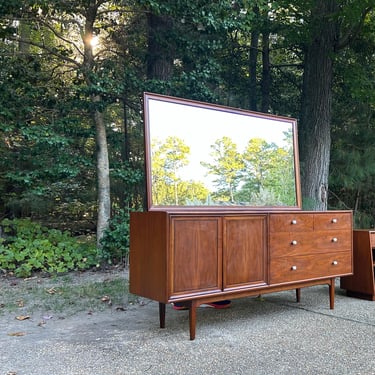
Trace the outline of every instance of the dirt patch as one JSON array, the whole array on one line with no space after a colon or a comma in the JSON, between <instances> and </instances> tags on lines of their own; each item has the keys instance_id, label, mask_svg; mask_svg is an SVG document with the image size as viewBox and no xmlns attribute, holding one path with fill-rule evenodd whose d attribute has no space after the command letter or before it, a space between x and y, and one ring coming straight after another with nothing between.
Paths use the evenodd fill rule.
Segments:
<instances>
[{"instance_id":1,"label":"dirt patch","mask_svg":"<svg viewBox=\"0 0 375 375\"><path fill-rule=\"evenodd\" d=\"M0 375L31 375L102 374L114 375L133 373L131 368L124 369L123 355L119 356L120 363L116 364L107 357L116 355L119 346L124 345L126 337L140 327L135 322L157 327L157 303L146 302L128 293L128 271L124 269L113 269L104 271L74 272L56 277L45 277L45 275L36 275L32 278L22 279L8 276L0 278L0 359ZM117 343L118 335L124 335L121 340ZM142 327L140 332L148 331ZM149 320L156 321L152 325Z\"/></svg>"},{"instance_id":2,"label":"dirt patch","mask_svg":"<svg viewBox=\"0 0 375 375\"><path fill-rule=\"evenodd\" d=\"M19 314L28 316L36 312L42 312L57 313L65 315L73 315L76 313L84 311L102 311L106 309L123 309L130 303L134 302L135 298L129 300L128 285L128 270L123 268L112 268L108 270L77 272L72 272L54 277L39 274L32 277L23 279L14 277L9 275L3 275L0 280L0 315L11 314Z\"/></svg>"}]
</instances>

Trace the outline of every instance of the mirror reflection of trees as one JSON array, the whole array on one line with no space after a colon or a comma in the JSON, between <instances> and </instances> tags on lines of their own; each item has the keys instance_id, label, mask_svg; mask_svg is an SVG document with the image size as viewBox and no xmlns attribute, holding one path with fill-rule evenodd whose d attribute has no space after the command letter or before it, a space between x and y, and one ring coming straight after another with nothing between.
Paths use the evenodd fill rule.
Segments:
<instances>
[{"instance_id":1,"label":"mirror reflection of trees","mask_svg":"<svg viewBox=\"0 0 375 375\"><path fill-rule=\"evenodd\" d=\"M170 136L163 143L159 140L153 140L151 147L152 151L151 160L152 158L152 197L155 205L180 205L197 204L207 197L208 192L200 182L190 181L184 181L180 174L181 169L189 164L190 147L186 145L183 141L177 137Z\"/></svg>"},{"instance_id":2,"label":"mirror reflection of trees","mask_svg":"<svg viewBox=\"0 0 375 375\"><path fill-rule=\"evenodd\" d=\"M245 166L243 173L243 180L244 184L236 196L236 201L241 202L245 202L251 205L270 205L274 206L287 205L294 205L296 196L295 187L295 172L293 166L293 153L291 132L285 134L285 138L286 146L280 147L274 143L269 143L262 139L256 138L249 141L243 154L243 158Z\"/></svg>"},{"instance_id":3,"label":"mirror reflection of trees","mask_svg":"<svg viewBox=\"0 0 375 375\"><path fill-rule=\"evenodd\" d=\"M217 189L213 195L216 200L223 201L228 201L234 204L234 197L235 191L241 181L241 172L244 166L244 163L240 154L237 150L237 145L228 137L224 136L216 141L213 145L210 146L212 151L210 155L213 159L213 163L209 163L202 161L201 165L205 167L208 171L208 175L216 176L213 182Z\"/></svg>"},{"instance_id":4,"label":"mirror reflection of trees","mask_svg":"<svg viewBox=\"0 0 375 375\"><path fill-rule=\"evenodd\" d=\"M243 151L238 151L238 145L229 137L225 136L217 140L210 146L209 161L200 161L201 166L205 168L207 180L203 182L197 180L198 174L193 170L187 171L185 167L189 166L190 147L177 137L169 137L162 141L154 139L152 143L152 197L154 205L240 205L263 206L288 206L295 205L296 199L292 139L291 132L285 132L284 146L280 146L272 142L270 143L261 138L253 138L248 141Z\"/></svg>"}]
</instances>

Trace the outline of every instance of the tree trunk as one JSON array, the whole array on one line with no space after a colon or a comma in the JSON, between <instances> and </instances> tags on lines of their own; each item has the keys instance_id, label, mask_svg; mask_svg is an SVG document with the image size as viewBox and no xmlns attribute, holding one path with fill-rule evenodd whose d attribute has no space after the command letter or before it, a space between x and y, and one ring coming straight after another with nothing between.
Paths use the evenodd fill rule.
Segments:
<instances>
[{"instance_id":1,"label":"tree trunk","mask_svg":"<svg viewBox=\"0 0 375 375\"><path fill-rule=\"evenodd\" d=\"M168 80L171 78L173 71L173 63L174 49L170 39L171 30L173 23L169 17L165 16L160 16L152 14L148 14L148 45L147 68L147 75L148 79L153 79Z\"/></svg>"},{"instance_id":2,"label":"tree trunk","mask_svg":"<svg viewBox=\"0 0 375 375\"><path fill-rule=\"evenodd\" d=\"M266 113L270 110L270 91L271 79L270 64L269 41L269 33L265 31L262 35L262 97L261 112Z\"/></svg>"},{"instance_id":3,"label":"tree trunk","mask_svg":"<svg viewBox=\"0 0 375 375\"><path fill-rule=\"evenodd\" d=\"M97 226L97 246L101 246L100 242L109 224L111 204L109 168L108 149L105 124L103 114L99 109L102 99L100 95L94 94L91 99L93 104L93 115L96 134L97 165L98 203ZM100 1L91 0L87 9L85 27L83 38L84 48L83 72L88 86L91 86L93 83L90 77L94 69L94 56L91 41L94 35L94 25L97 15L98 8L102 2Z\"/></svg>"},{"instance_id":4,"label":"tree trunk","mask_svg":"<svg viewBox=\"0 0 375 375\"><path fill-rule=\"evenodd\" d=\"M100 241L102 238L105 230L107 229L110 217L111 210L110 187L109 164L106 130L102 112L96 110L94 113L94 118L96 130L97 165L98 191L98 206L97 229L97 244L100 248ZM102 100L99 96L93 97L93 102L97 103Z\"/></svg>"},{"instance_id":5,"label":"tree trunk","mask_svg":"<svg viewBox=\"0 0 375 375\"><path fill-rule=\"evenodd\" d=\"M250 78L249 87L249 102L251 110L256 111L257 109L257 64L259 36L259 32L254 30L251 34L251 42L249 56L249 80Z\"/></svg>"},{"instance_id":6,"label":"tree trunk","mask_svg":"<svg viewBox=\"0 0 375 375\"><path fill-rule=\"evenodd\" d=\"M30 40L30 27L21 20L19 24L20 39L19 42L19 52L20 54L29 55L30 53L30 44L26 42L24 42Z\"/></svg>"},{"instance_id":7,"label":"tree trunk","mask_svg":"<svg viewBox=\"0 0 375 375\"><path fill-rule=\"evenodd\" d=\"M312 27L310 43L307 47L305 55L304 75L300 129L299 133L300 139L301 182L303 203L304 209L321 210L327 209L327 198L331 140L331 121L333 65L332 58L337 40L336 29L336 24L332 16L336 9L336 0L315 0L315 7L312 11Z\"/></svg>"}]
</instances>

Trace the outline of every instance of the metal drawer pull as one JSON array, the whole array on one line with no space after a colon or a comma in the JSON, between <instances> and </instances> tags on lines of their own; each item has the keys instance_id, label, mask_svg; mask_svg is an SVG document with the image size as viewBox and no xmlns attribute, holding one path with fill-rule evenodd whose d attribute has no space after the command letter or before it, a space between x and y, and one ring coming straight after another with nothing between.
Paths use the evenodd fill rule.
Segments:
<instances>
[{"instance_id":1,"label":"metal drawer pull","mask_svg":"<svg viewBox=\"0 0 375 375\"><path fill-rule=\"evenodd\" d=\"M294 239L291 243L291 245L297 245L298 242L295 240Z\"/></svg>"},{"instance_id":2,"label":"metal drawer pull","mask_svg":"<svg viewBox=\"0 0 375 375\"><path fill-rule=\"evenodd\" d=\"M297 224L297 220L293 219L291 222L292 225L296 225Z\"/></svg>"},{"instance_id":3,"label":"metal drawer pull","mask_svg":"<svg viewBox=\"0 0 375 375\"><path fill-rule=\"evenodd\" d=\"M336 243L337 241L338 243L338 239L334 237L333 239L332 237L332 242Z\"/></svg>"},{"instance_id":4,"label":"metal drawer pull","mask_svg":"<svg viewBox=\"0 0 375 375\"><path fill-rule=\"evenodd\" d=\"M297 270L297 266L293 265L291 268L292 272L293 271Z\"/></svg>"},{"instance_id":5,"label":"metal drawer pull","mask_svg":"<svg viewBox=\"0 0 375 375\"><path fill-rule=\"evenodd\" d=\"M330 221L333 223L337 223L338 220L335 218L334 218Z\"/></svg>"},{"instance_id":6,"label":"metal drawer pull","mask_svg":"<svg viewBox=\"0 0 375 375\"><path fill-rule=\"evenodd\" d=\"M332 263L332 265L338 265L338 261L334 260Z\"/></svg>"}]
</instances>

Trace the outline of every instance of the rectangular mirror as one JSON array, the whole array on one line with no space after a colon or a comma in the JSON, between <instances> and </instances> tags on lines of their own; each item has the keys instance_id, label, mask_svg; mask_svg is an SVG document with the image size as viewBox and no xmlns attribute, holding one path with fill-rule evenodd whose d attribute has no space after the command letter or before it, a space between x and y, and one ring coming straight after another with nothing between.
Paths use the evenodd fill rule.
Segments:
<instances>
[{"instance_id":1,"label":"rectangular mirror","mask_svg":"<svg viewBox=\"0 0 375 375\"><path fill-rule=\"evenodd\" d=\"M297 139L297 125L295 119L271 115L206 103L150 93L144 93L145 150L148 210L173 209L218 209L228 208L236 210L253 209L301 209L301 201Z\"/></svg>"}]
</instances>

